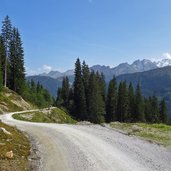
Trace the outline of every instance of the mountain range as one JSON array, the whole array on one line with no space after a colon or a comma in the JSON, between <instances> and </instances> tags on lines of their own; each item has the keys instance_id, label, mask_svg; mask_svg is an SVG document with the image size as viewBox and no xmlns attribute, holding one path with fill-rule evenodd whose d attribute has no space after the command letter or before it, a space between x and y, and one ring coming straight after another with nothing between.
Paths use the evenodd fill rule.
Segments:
<instances>
[{"instance_id":1,"label":"mountain range","mask_svg":"<svg viewBox=\"0 0 171 171\"><path fill-rule=\"evenodd\" d=\"M113 78L114 74L116 77L120 75L134 73L147 71L163 67L167 66L171 66L171 59L167 58L162 58L164 59L154 61L148 60L147 59L139 60L134 61L132 64L124 63L122 63L117 66L112 68L108 66L100 65L95 65L89 68L92 70L97 72L97 71L104 74L105 76L106 82L108 82ZM53 96L56 97L56 90L60 87L62 82L62 78L67 75L72 85L74 78L74 70L69 70L65 72L53 71L48 72L50 73L44 73L37 75L32 76L28 76L27 79L30 80L32 79L37 82L39 81L44 87L48 89Z\"/></svg>"},{"instance_id":2,"label":"mountain range","mask_svg":"<svg viewBox=\"0 0 171 171\"><path fill-rule=\"evenodd\" d=\"M91 67L90 68L90 69L95 71L96 72L101 72L105 75L106 79L106 81L108 81L114 76L112 75L118 76L124 74L140 72L142 72L158 68L167 66L171 66L171 59L167 58L166 58L159 60L155 61L147 60L148 59L138 60L134 61L132 64L124 63L122 63L117 66L112 68L108 66L100 65L95 65ZM74 75L74 69L73 71L72 69L65 72L53 71L48 72L50 73L43 73L36 76L41 76L50 77L56 79L66 76L68 76L69 77Z\"/></svg>"}]
</instances>

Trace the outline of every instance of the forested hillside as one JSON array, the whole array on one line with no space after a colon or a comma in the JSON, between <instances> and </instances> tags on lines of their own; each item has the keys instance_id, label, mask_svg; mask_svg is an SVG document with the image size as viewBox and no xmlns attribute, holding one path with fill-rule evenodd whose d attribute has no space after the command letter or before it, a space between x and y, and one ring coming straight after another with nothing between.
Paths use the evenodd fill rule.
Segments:
<instances>
[{"instance_id":1,"label":"forested hillside","mask_svg":"<svg viewBox=\"0 0 171 171\"><path fill-rule=\"evenodd\" d=\"M27 82L25 78L24 56L24 52L23 45L19 31L15 26L13 26L9 17L7 15L2 23L2 27L0 35L0 91L2 91L3 87L5 88L7 87L20 95L26 100L27 100L40 107L45 107L51 104L53 104L53 99L47 90L43 88L41 84L39 83L34 83L33 81ZM2 98L1 101L2 103Z\"/></svg>"},{"instance_id":2,"label":"forested hillside","mask_svg":"<svg viewBox=\"0 0 171 171\"><path fill-rule=\"evenodd\" d=\"M161 101L161 99L165 99L168 109L168 114L171 116L171 76L171 66L167 66L169 67L160 68L149 71L144 72L140 73L128 74L122 75L117 77L117 82L122 81L124 80L128 82L132 82L132 83L134 87L139 83L141 87L143 95L146 97L154 95L158 97Z\"/></svg>"},{"instance_id":3,"label":"forested hillside","mask_svg":"<svg viewBox=\"0 0 171 171\"><path fill-rule=\"evenodd\" d=\"M81 120L87 120L91 122L97 123L101 123L105 121L110 122L114 121L127 122L136 122L159 123L168 123L167 114L167 109L164 98L159 101L155 95L153 95L147 98L144 97L141 92L141 88L139 82L134 89L131 82L121 81L117 83L115 76L109 83L109 86L106 85L104 76L102 73L91 71L88 66L84 61L82 65L79 59L76 60L75 67L75 79L73 85L74 86L70 86L68 77L64 77L62 84L62 88L58 88L58 95L56 101L57 106L66 108L76 119Z\"/></svg>"}]
</instances>

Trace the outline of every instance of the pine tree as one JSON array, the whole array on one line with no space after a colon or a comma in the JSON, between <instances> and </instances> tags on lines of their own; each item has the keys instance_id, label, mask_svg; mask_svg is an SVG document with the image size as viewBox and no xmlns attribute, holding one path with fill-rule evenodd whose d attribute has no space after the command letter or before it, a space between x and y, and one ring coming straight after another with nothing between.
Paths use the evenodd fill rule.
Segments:
<instances>
[{"instance_id":1,"label":"pine tree","mask_svg":"<svg viewBox=\"0 0 171 171\"><path fill-rule=\"evenodd\" d=\"M86 106L86 101L84 88L82 76L82 70L79 58L78 58L75 64L75 72L74 89L74 114L76 118L82 120L86 120L87 118L86 119L87 114L86 116L87 111Z\"/></svg>"},{"instance_id":2,"label":"pine tree","mask_svg":"<svg viewBox=\"0 0 171 171\"><path fill-rule=\"evenodd\" d=\"M135 100L134 93L134 89L131 82L130 82L128 90L128 119L129 121L133 121L133 118L135 118Z\"/></svg>"},{"instance_id":3,"label":"pine tree","mask_svg":"<svg viewBox=\"0 0 171 171\"><path fill-rule=\"evenodd\" d=\"M13 27L12 41L11 39L10 46L10 54L9 58L10 70L10 88L20 94L22 94L24 82L25 82L25 76L24 59L24 54L21 40L20 35L18 29L14 28Z\"/></svg>"},{"instance_id":4,"label":"pine tree","mask_svg":"<svg viewBox=\"0 0 171 171\"><path fill-rule=\"evenodd\" d=\"M138 121L143 122L145 121L144 112L144 103L143 98L141 92L140 86L141 85L137 84L135 95L135 116L134 121Z\"/></svg>"},{"instance_id":5,"label":"pine tree","mask_svg":"<svg viewBox=\"0 0 171 171\"><path fill-rule=\"evenodd\" d=\"M165 123L167 123L168 119L167 118L167 109L166 104L164 98L160 103L160 107L159 111L160 115L160 122Z\"/></svg>"},{"instance_id":6,"label":"pine tree","mask_svg":"<svg viewBox=\"0 0 171 171\"><path fill-rule=\"evenodd\" d=\"M117 85L115 77L109 82L107 97L106 106L106 121L109 122L116 121L117 117L116 116L117 98Z\"/></svg>"},{"instance_id":7,"label":"pine tree","mask_svg":"<svg viewBox=\"0 0 171 171\"><path fill-rule=\"evenodd\" d=\"M1 37L2 36L4 42L6 55L5 56L5 65L3 66L4 68L4 85L6 88L7 84L7 80L8 78L7 76L8 72L7 74L8 70L8 60L10 51L9 50L11 40L12 36L12 26L9 16L6 16L3 22L1 23L3 23L2 28L1 32L2 31Z\"/></svg>"}]
</instances>

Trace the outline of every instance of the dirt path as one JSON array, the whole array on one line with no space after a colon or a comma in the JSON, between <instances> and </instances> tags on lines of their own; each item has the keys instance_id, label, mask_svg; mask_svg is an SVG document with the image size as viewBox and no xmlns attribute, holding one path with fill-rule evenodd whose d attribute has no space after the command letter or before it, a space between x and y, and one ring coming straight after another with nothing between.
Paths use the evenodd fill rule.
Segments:
<instances>
[{"instance_id":1,"label":"dirt path","mask_svg":"<svg viewBox=\"0 0 171 171\"><path fill-rule=\"evenodd\" d=\"M167 171L171 170L171 151L167 150L164 148L155 144L152 144L134 137L130 137L117 132L111 129L103 127L96 125L75 125L35 123L23 122L12 119L11 114L1 115L0 118L4 122L11 125L16 125L20 129L27 132L39 142L42 158L42 170L47 171L114 171L158 171Z\"/></svg>"}]
</instances>

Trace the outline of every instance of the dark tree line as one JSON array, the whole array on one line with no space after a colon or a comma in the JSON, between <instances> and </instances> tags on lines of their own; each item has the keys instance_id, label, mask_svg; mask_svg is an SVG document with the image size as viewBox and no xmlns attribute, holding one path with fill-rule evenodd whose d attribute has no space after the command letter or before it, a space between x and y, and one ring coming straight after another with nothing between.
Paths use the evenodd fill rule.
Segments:
<instances>
[{"instance_id":1,"label":"dark tree line","mask_svg":"<svg viewBox=\"0 0 171 171\"><path fill-rule=\"evenodd\" d=\"M86 120L95 123L110 122L114 121L127 122L137 122L160 123L167 123L167 110L166 105L163 99L160 103L157 98L154 96L147 98L143 98L141 91L139 83L135 89L134 89L131 82L129 85L129 87L125 81L120 82L118 86L115 76L110 82L107 88L107 84L106 86L104 75L100 73L96 72L90 70L88 66L84 61L82 65L79 59L76 60L75 67L75 79L73 85L70 85L68 77L64 77L62 87L58 89L56 103L57 106L66 108L70 114L79 120Z\"/></svg>"},{"instance_id":2,"label":"dark tree line","mask_svg":"<svg viewBox=\"0 0 171 171\"><path fill-rule=\"evenodd\" d=\"M7 87L21 95L23 98L29 101L39 107L46 107L53 103L53 99L49 92L45 89L38 83L37 84L32 81L30 83L25 80L24 56L24 52L20 34L18 29L17 28L12 26L10 18L7 15L2 23L2 27L0 35L0 91L1 91L3 87Z\"/></svg>"}]
</instances>

